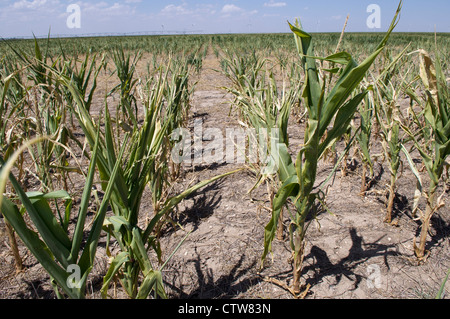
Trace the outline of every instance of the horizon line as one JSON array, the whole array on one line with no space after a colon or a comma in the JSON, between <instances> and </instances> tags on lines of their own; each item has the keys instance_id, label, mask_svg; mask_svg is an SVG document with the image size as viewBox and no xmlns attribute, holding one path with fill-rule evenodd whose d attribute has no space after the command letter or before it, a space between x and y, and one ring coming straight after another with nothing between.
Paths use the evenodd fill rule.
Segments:
<instances>
[{"instance_id":1,"label":"horizon line","mask_svg":"<svg viewBox=\"0 0 450 319\"><path fill-rule=\"evenodd\" d=\"M292 33L288 31L284 32L280 31L281 32L220 32L206 33L202 30L195 30L191 31L149 31L127 32L123 33L115 32L98 32L79 34L59 34L51 35L50 33L46 35L16 36L4 37L0 36L1 39L8 40L28 40L36 38L36 39L59 38L86 38L109 37L146 36L165 36L188 35L225 35L230 34L230 35L275 34L288 34ZM418 34L450 34L450 32L419 31L395 31L391 33ZM344 32L347 34L358 33L381 34L386 32L384 31L377 31L352 31ZM342 32L334 31L318 31L314 32L307 32L313 34L339 34Z\"/></svg>"}]
</instances>

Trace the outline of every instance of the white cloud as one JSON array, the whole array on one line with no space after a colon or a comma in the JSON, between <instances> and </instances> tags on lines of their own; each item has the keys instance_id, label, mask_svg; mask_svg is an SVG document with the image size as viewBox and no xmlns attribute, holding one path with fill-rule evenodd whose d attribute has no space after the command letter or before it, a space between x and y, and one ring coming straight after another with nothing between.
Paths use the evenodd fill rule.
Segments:
<instances>
[{"instance_id":1,"label":"white cloud","mask_svg":"<svg viewBox=\"0 0 450 319\"><path fill-rule=\"evenodd\" d=\"M37 9L37 8L45 6L45 5L47 2L47 0L40 0L28 1L22 0L14 3L13 6L14 9Z\"/></svg>"},{"instance_id":2,"label":"white cloud","mask_svg":"<svg viewBox=\"0 0 450 319\"><path fill-rule=\"evenodd\" d=\"M233 13L242 12L243 10L243 9L233 4L228 4L224 6L221 11L224 14L229 14Z\"/></svg>"},{"instance_id":3,"label":"white cloud","mask_svg":"<svg viewBox=\"0 0 450 319\"><path fill-rule=\"evenodd\" d=\"M110 17L115 17L119 16L126 17L130 17L134 15L136 11L135 7L131 4L117 3L110 4L104 1L98 2L90 2L86 1L77 3L81 6L82 14L88 15L89 17L94 16L103 21L107 20ZM136 4L136 0L129 0L124 2L127 3L130 1L134 1Z\"/></svg>"},{"instance_id":4,"label":"white cloud","mask_svg":"<svg viewBox=\"0 0 450 319\"><path fill-rule=\"evenodd\" d=\"M233 4L227 4L222 8L221 12L221 16L222 18L237 17L237 16L242 17L254 15L258 13L258 11L257 10L247 11Z\"/></svg>"},{"instance_id":5,"label":"white cloud","mask_svg":"<svg viewBox=\"0 0 450 319\"><path fill-rule=\"evenodd\" d=\"M21 0L15 2L10 6L9 7L10 10L44 10L53 9L57 6L61 4L59 0L35 0L31 1Z\"/></svg>"},{"instance_id":6,"label":"white cloud","mask_svg":"<svg viewBox=\"0 0 450 319\"><path fill-rule=\"evenodd\" d=\"M264 6L267 7L283 7L287 5L287 3L285 2L275 2L274 0L270 0L268 3L264 3Z\"/></svg>"},{"instance_id":7,"label":"white cloud","mask_svg":"<svg viewBox=\"0 0 450 319\"><path fill-rule=\"evenodd\" d=\"M187 9L186 5L184 4L176 6L177 5L171 4L163 8L161 11L162 14L171 14L180 15L191 14L192 12L191 10Z\"/></svg>"},{"instance_id":8,"label":"white cloud","mask_svg":"<svg viewBox=\"0 0 450 319\"><path fill-rule=\"evenodd\" d=\"M214 5L210 4L197 4L194 6L188 5L184 0L181 5L170 4L166 6L156 15L164 19L177 19L177 17L181 20L190 19L200 21L204 21L217 13L217 9Z\"/></svg>"},{"instance_id":9,"label":"white cloud","mask_svg":"<svg viewBox=\"0 0 450 319\"><path fill-rule=\"evenodd\" d=\"M44 21L50 17L54 17L60 11L65 11L65 7L61 4L59 0L35 0L31 1L21 0L20 1L16 1L0 9L0 19L10 21L35 21L44 20Z\"/></svg>"}]
</instances>

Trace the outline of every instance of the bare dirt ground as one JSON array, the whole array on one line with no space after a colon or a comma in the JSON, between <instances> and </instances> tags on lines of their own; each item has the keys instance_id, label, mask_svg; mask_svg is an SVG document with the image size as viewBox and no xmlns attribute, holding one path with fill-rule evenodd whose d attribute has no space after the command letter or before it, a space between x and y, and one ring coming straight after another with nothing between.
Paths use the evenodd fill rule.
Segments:
<instances>
[{"instance_id":1,"label":"bare dirt ground","mask_svg":"<svg viewBox=\"0 0 450 319\"><path fill-rule=\"evenodd\" d=\"M448 204L434 216L429 242L431 254L426 263L418 265L413 254L413 238L418 235L419 223L410 215L416 181L406 165L399 183L395 217L397 227L383 223L386 199L384 192L389 176L388 166L380 162L375 167L376 179L366 196L360 196L360 162L350 154L348 175L343 177L339 171L328 189L327 204L329 211L321 212L310 228L304 265L303 282L312 286L305 298L318 299L326 298L365 299L394 298L434 298L450 266L450 212ZM163 273L169 298L201 298L291 299L292 295L282 287L263 279L269 276L289 285L292 280L291 253L288 241L274 240L273 253L261 267L261 257L263 250L264 228L270 218L268 197L265 185L248 194L256 179L249 171L243 171L211 184L182 202L172 217L182 228L166 227L161 243L166 258L186 235L191 232ZM230 113L229 97L221 87L229 84L227 79L213 69L220 69L219 62L211 51L204 61L192 103L192 118L188 127L193 128L194 119L202 119L204 128L211 127L223 129L240 127L236 116ZM8 247L7 236L0 236L0 298L55 298L47 274L21 244L20 252L25 258L26 271L15 275L13 257ZM186 185L242 167L242 164L224 164L187 166L178 186L181 190ZM88 286L90 298L98 298L102 275L106 274L107 264L104 246L100 245L96 265L93 270ZM291 121L291 145L300 145L302 141L302 125ZM319 171L319 181L325 179L333 168L333 163L322 162ZM142 211L150 210L151 204L144 202ZM449 193L443 197L449 203ZM290 223L286 217L284 226ZM119 291L117 298L124 297ZM450 292L450 282L446 286Z\"/></svg>"}]
</instances>

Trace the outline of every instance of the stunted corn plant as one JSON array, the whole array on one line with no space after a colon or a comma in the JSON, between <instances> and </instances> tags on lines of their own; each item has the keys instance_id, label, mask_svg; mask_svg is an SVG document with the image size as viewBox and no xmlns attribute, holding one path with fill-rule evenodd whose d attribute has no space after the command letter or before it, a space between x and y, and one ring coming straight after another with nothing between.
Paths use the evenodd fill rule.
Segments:
<instances>
[{"instance_id":1,"label":"stunted corn plant","mask_svg":"<svg viewBox=\"0 0 450 319\"><path fill-rule=\"evenodd\" d=\"M15 161L22 152L33 143L41 143L44 137L38 137L26 143L13 154L6 164L0 156L0 208L2 213L17 233L23 242L49 275L56 294L58 298L68 297L77 299L85 297L85 290L88 276L93 267L98 243L116 176L120 166L120 156L111 173L102 202L93 220L89 223L90 227L88 238L84 238L87 225L87 217L94 177L98 151L98 138L94 147L84 190L82 195L78 212L74 215L72 209L72 197L65 191L55 191L47 193L35 192L26 193L11 171ZM3 195L8 178L17 196L20 207L16 203L16 198L7 199ZM50 201L64 200L64 208L63 212L56 205L56 212L51 208ZM33 225L31 228L22 212L21 206L25 209ZM69 221L74 218L77 220L73 232L69 231Z\"/></svg>"},{"instance_id":2,"label":"stunted corn plant","mask_svg":"<svg viewBox=\"0 0 450 319\"><path fill-rule=\"evenodd\" d=\"M426 248L431 219L438 210L445 205L442 200L442 196L436 197L437 189L441 180L444 176L444 169L448 164L446 160L450 153L450 108L449 91L446 77L442 68L439 51L436 45L435 60L434 63L428 52L421 50L417 51L420 61L420 78L424 92L423 99L409 89L406 90L413 100L420 103L420 110L415 110L412 106L409 110L416 121L417 129L415 130L402 124L402 127L409 135L413 139L415 147L419 152L428 175L430 184L426 196L426 207L425 212L421 213L420 219L422 223L419 240L419 245L414 239L414 251L419 261L425 260L429 253ZM420 191L422 188L422 183L415 167L411 159L409 162L418 179L418 184Z\"/></svg>"},{"instance_id":3,"label":"stunted corn plant","mask_svg":"<svg viewBox=\"0 0 450 319\"><path fill-rule=\"evenodd\" d=\"M54 176L63 182L67 191L67 178L66 173L72 171L79 171L78 168L69 167L66 157L68 150L65 146L71 137L70 130L65 126L66 113L62 104L62 93L43 66L46 62L54 65L47 53L43 55L36 39L35 38L33 55L29 55L11 46L14 55L9 57L0 71L2 93L1 97L0 112L1 116L0 151L2 157L7 160L21 144L37 135L52 135L51 139L45 139L36 145L30 145L28 152L36 170L32 172L25 165L25 158L24 153L20 153L14 163L18 170L17 178L20 182L25 181L22 186L26 191L27 187L26 181L31 174L37 176L41 184L41 188L46 192L51 192L53 188ZM18 267L20 263L15 245L14 238L9 223L7 223L12 247Z\"/></svg>"},{"instance_id":4,"label":"stunted corn plant","mask_svg":"<svg viewBox=\"0 0 450 319\"><path fill-rule=\"evenodd\" d=\"M167 116L171 116L172 120L167 128L167 132L173 132L179 128L183 128L187 126L191 104L191 98L195 89L195 83L190 83L190 78L192 67L189 63L181 58L173 59L175 60L170 59L168 65L168 69L165 75L169 79L165 82L164 95ZM175 179L179 177L181 163L175 163L172 158L169 158L169 162L168 164L170 173L169 176L171 181L177 180ZM164 142L169 143L168 148L172 149L175 143L166 137ZM159 198L156 202L162 198Z\"/></svg>"},{"instance_id":5,"label":"stunted corn plant","mask_svg":"<svg viewBox=\"0 0 450 319\"><path fill-rule=\"evenodd\" d=\"M29 127L29 121L26 115L24 99L26 94L26 88L23 82L23 78L21 75L21 66L10 58L3 58L0 62L0 151L0 155L6 159L10 157L23 141L26 137ZM19 251L14 230L7 220L5 221L9 242L15 260L16 272L23 271L23 263ZM21 153L17 161L19 180L22 180L24 173L23 165L24 157Z\"/></svg>"},{"instance_id":6,"label":"stunted corn plant","mask_svg":"<svg viewBox=\"0 0 450 319\"><path fill-rule=\"evenodd\" d=\"M113 255L107 246L108 253L112 259L109 270L105 276L102 291L103 296L107 298L107 291L112 280L118 279L129 298L147 298L154 290L154 297L166 298L162 280L162 271L167 263L167 259L159 268L152 264L147 251L152 250L162 264L162 253L157 234L159 223L171 210L187 196L208 184L231 173L227 173L199 183L179 194L165 197L164 201L154 207L156 209L146 224L142 225L141 204L144 191L148 185L152 191L166 192L159 187L154 187L155 183L161 185L158 181L167 181L167 170L162 168L167 164L171 152L169 148L170 144L165 142L172 132L168 131L172 126L175 115L164 101L166 84L169 79L161 69L160 74L148 83L146 97L143 102L143 114L142 125L136 126L129 132L114 132L114 124L106 103L104 113L106 118L104 132L100 135L97 167L102 181L110 180L114 165L119 164L118 173L112 187L110 204L114 215L105 219L104 230L116 239L120 249L118 253ZM79 91L67 77L53 70L54 75L60 83L68 88L73 96L74 104L70 106L85 133L87 142L91 145L95 142L95 133L98 126L88 114ZM123 158L117 155L119 147L124 154ZM114 138L120 134L120 139ZM105 181L102 188L106 187Z\"/></svg>"},{"instance_id":7,"label":"stunted corn plant","mask_svg":"<svg viewBox=\"0 0 450 319\"><path fill-rule=\"evenodd\" d=\"M318 162L326 149L347 130L358 106L367 94L367 89L357 94L352 95L377 57L384 48L393 30L398 22L397 18L401 10L401 1L394 18L384 38L373 53L368 56L360 65L346 52L340 52L324 58L318 58L314 56L313 37L301 29L299 24L290 26L295 38L305 74L305 81L301 95L308 114L305 131L305 141L294 163L287 148L281 145L279 149L279 160L282 179L282 185L274 199L272 217L265 230L263 261L270 251L277 227L281 210L289 201L295 206L295 212L292 216L289 228L289 240L293 255L293 284L290 290L297 297L302 291L301 283L302 267L306 243L305 238L310 221L317 213L316 201L323 202L323 191L315 188L315 184ZM327 81L320 81L316 60L319 59L342 65L336 84L328 91L326 87Z\"/></svg>"},{"instance_id":8,"label":"stunted corn plant","mask_svg":"<svg viewBox=\"0 0 450 319\"><path fill-rule=\"evenodd\" d=\"M404 63L403 58L408 47L406 47L401 53L389 61L389 63L382 71L374 81L375 109L375 114L380 130L380 135L385 157L388 160L390 172L390 181L388 191L388 198L385 219L385 223L391 223L396 193L396 186L400 171L401 159L400 154L406 142L405 138L402 134L402 130L400 129L401 123L407 124L407 120L403 115L400 109L399 100L402 88L405 84L405 74L399 77L394 78L394 75L399 73L400 66Z\"/></svg>"},{"instance_id":9,"label":"stunted corn plant","mask_svg":"<svg viewBox=\"0 0 450 319\"><path fill-rule=\"evenodd\" d=\"M223 88L234 96L233 104L239 113L241 125L247 129L248 146L250 150L248 165L256 175L256 182L251 191L266 182L270 205L272 207L273 199L278 182L277 175L279 168L276 162L277 158L277 148L279 144L289 145L287 128L292 106L296 104L298 88L291 84L287 89L285 83L279 89L273 72L267 69L267 60L260 58L254 54L250 56L239 57L229 54L227 58L223 58L230 71L224 72L234 86ZM281 222L277 237L281 239L283 235L283 225ZM279 220L283 219L282 213Z\"/></svg>"},{"instance_id":10,"label":"stunted corn plant","mask_svg":"<svg viewBox=\"0 0 450 319\"><path fill-rule=\"evenodd\" d=\"M117 105L116 110L117 126L122 121L137 128L138 123L137 122L137 102L135 94L136 85L138 80L135 76L136 67L138 62L142 56L142 52L138 52L132 57L131 53L125 51L123 47L113 49L113 60L116 68L115 72L120 82L116 87L111 90L111 93L118 91L120 95L120 103ZM119 111L122 111L123 116L122 120L120 120Z\"/></svg>"},{"instance_id":11,"label":"stunted corn plant","mask_svg":"<svg viewBox=\"0 0 450 319\"><path fill-rule=\"evenodd\" d=\"M224 88L230 93L234 95L234 104L239 111L241 119L241 124L252 134L248 134L248 143L250 150L248 165L252 168L258 178L254 186L250 191L265 182L267 186L271 209L275 192L278 187L279 180L283 180L286 176L276 176L285 172L279 168L277 161L278 152L277 149L281 144L288 148L289 143L288 128L288 123L292 107L298 102L298 88L292 85L287 89L284 83L282 88L278 88L273 72L267 70L259 72L259 63L255 63L256 70L252 71L251 80L246 77L241 77L240 84L232 88ZM283 236L283 224L280 223L277 236L280 240ZM283 218L283 215L280 213L280 222Z\"/></svg>"},{"instance_id":12,"label":"stunted corn plant","mask_svg":"<svg viewBox=\"0 0 450 319\"><path fill-rule=\"evenodd\" d=\"M247 94L252 94L248 91L247 87L253 88L257 86L257 81L259 81L261 72L265 64L266 60L262 58L254 51L253 52L241 55L225 50L224 51L224 55L221 60L222 72L232 81L233 87Z\"/></svg>"},{"instance_id":13,"label":"stunted corn plant","mask_svg":"<svg viewBox=\"0 0 450 319\"><path fill-rule=\"evenodd\" d=\"M25 128L22 133L22 140L32 139L35 134L42 136L48 136L52 138L44 140L28 150L35 167L36 172L41 184L41 188L47 192L53 190L54 175L62 182L67 190L67 173L78 169L70 166L66 158L68 150L63 147L71 140L78 142L67 125L68 112L64 105L64 91L54 79L52 73L47 71L47 66L56 67L58 60L53 61L48 52L50 38L48 39L45 53L43 53L36 38L34 44L34 55L29 55L11 46L12 49L21 65L13 74L17 74L13 81L16 97L18 91L22 95L16 107L20 109L23 115L20 127ZM14 129L14 125L10 124L10 129ZM15 98L9 102L14 103ZM9 94L7 98L13 97ZM20 91L16 90L21 87Z\"/></svg>"},{"instance_id":14,"label":"stunted corn plant","mask_svg":"<svg viewBox=\"0 0 450 319\"><path fill-rule=\"evenodd\" d=\"M356 134L356 139L358 143L360 152L360 156L362 161L362 165L361 188L360 192L362 195L368 190L370 183L367 179L367 171L369 168L369 180L373 179L374 173L374 162L372 158L371 151L371 144L373 117L375 111L374 108L374 101L373 96L370 91L369 91L360 105L358 109L360 117L360 130Z\"/></svg>"},{"instance_id":15,"label":"stunted corn plant","mask_svg":"<svg viewBox=\"0 0 450 319\"><path fill-rule=\"evenodd\" d=\"M23 80L22 73L23 69L18 63L6 59L2 61L2 66L0 69L0 90L1 94L0 105L0 149L6 159L13 153L15 148L18 147L29 132L30 121L26 111L27 107L25 99L27 90Z\"/></svg>"},{"instance_id":16,"label":"stunted corn plant","mask_svg":"<svg viewBox=\"0 0 450 319\"><path fill-rule=\"evenodd\" d=\"M88 113L89 113L97 86L97 79L102 68L106 68L107 63L104 54L99 64L97 66L98 54L92 54L92 52L86 52L84 59L80 62L76 56L71 59L67 57L62 47L61 49L62 59L60 63L59 70L69 78L76 86L85 102L85 106ZM65 94L65 98L70 100L72 97L70 93L62 88ZM67 102L71 104L71 101Z\"/></svg>"}]
</instances>

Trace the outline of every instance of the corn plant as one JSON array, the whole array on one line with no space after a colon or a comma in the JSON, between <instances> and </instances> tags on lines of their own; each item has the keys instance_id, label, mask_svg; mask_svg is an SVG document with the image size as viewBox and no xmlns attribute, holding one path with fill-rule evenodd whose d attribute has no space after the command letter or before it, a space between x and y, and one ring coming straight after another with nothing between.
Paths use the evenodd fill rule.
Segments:
<instances>
[{"instance_id":1,"label":"corn plant","mask_svg":"<svg viewBox=\"0 0 450 319\"><path fill-rule=\"evenodd\" d=\"M1 92L0 109L0 149L6 158L14 152L15 147L20 144L29 132L30 121L26 111L27 107L25 101L27 89L23 81L22 73L23 69L20 65L9 60L5 60L0 71L0 88Z\"/></svg>"},{"instance_id":2,"label":"corn plant","mask_svg":"<svg viewBox=\"0 0 450 319\"><path fill-rule=\"evenodd\" d=\"M266 60L261 58L256 52L257 51L252 51L251 54L240 55L234 54L229 51L225 50L224 55L221 60L222 71L232 82L234 87L244 92L247 87L255 87L259 79L260 73L265 64Z\"/></svg>"},{"instance_id":3,"label":"corn plant","mask_svg":"<svg viewBox=\"0 0 450 319\"><path fill-rule=\"evenodd\" d=\"M273 72L267 70L263 72L259 72L259 63L255 64L256 69L250 79L246 77L241 77L242 81L234 81L235 84L239 82L240 84L232 88L224 88L230 93L234 95L235 99L234 103L239 111L241 118L241 123L253 134L249 134L249 146L251 145L250 151L259 154L250 154L249 163L258 178L251 191L266 181L270 205L272 207L273 200L277 183L285 178L285 176L278 176L278 181L275 177L285 171L279 170L276 157L278 145L282 145L289 146L288 123L291 112L292 106L296 104L298 98L297 93L299 89L292 84L288 90L284 83L282 89L278 88ZM280 240L283 236L283 224L280 222L277 236ZM281 212L279 218L281 222L284 216ZM252 80L255 76L259 79L256 81Z\"/></svg>"},{"instance_id":4,"label":"corn plant","mask_svg":"<svg viewBox=\"0 0 450 319\"><path fill-rule=\"evenodd\" d=\"M22 100L24 95L25 89L20 76L20 69L18 65L2 58L0 72L0 90L1 94L0 105L0 154L6 158L9 158L23 138L23 134L16 133L15 128L20 127L24 133L24 127L28 121L24 121L24 113ZM16 271L19 272L23 270L23 263L20 255L14 230L7 220L5 223L12 253L15 261ZM21 179L24 171L19 163L19 179ZM23 163L23 156L21 156L20 163Z\"/></svg>"},{"instance_id":5,"label":"corn plant","mask_svg":"<svg viewBox=\"0 0 450 319\"><path fill-rule=\"evenodd\" d=\"M368 183L367 179L371 180L374 175L374 162L371 155L371 146L372 128L372 124L374 116L374 103L373 96L370 91L369 91L360 105L358 109L360 117L360 129L356 135L356 139L358 143L361 157L362 161L362 165L361 188L360 193L363 194L368 190L370 183ZM369 176L367 176L367 170L369 170Z\"/></svg>"},{"instance_id":6,"label":"corn plant","mask_svg":"<svg viewBox=\"0 0 450 319\"><path fill-rule=\"evenodd\" d=\"M1 169L0 174L0 206L2 213L20 237L23 242L49 275L58 298L63 298L64 294L71 298L79 299L85 297L85 289L88 276L93 267L98 243L112 190L119 167L120 159L116 164L111 173L111 178L107 184L106 191L100 206L92 222L87 240L83 243L91 192L93 184L98 151L98 138L95 145L77 215L73 216L72 205L72 197L64 190L46 193L36 192L26 193L11 171L15 161L21 152L34 143L40 143L45 137L38 137L24 144L25 147L19 148L6 163L0 158ZM17 199L26 211L34 227L30 227L13 199L4 198L3 195L8 177L17 195ZM55 200L64 200L64 213L57 208L56 214L51 208L50 202ZM73 234L69 233L69 222L73 217L77 220ZM71 276L75 270L79 276ZM63 294L59 291L58 287L62 289Z\"/></svg>"},{"instance_id":7,"label":"corn plant","mask_svg":"<svg viewBox=\"0 0 450 319\"><path fill-rule=\"evenodd\" d=\"M88 112L90 112L93 97L97 87L97 79L100 71L107 66L104 54L98 66L96 64L98 57L97 53L91 56L92 52L87 52L83 61L81 61L81 65L78 66L78 58L76 57L69 59L66 55L63 48L61 48L61 53L62 57L59 68L76 86L85 101L85 106ZM67 100L72 98L70 92L64 91L64 95ZM67 102L71 104L71 101Z\"/></svg>"},{"instance_id":8,"label":"corn plant","mask_svg":"<svg viewBox=\"0 0 450 319\"><path fill-rule=\"evenodd\" d=\"M23 134L23 140L32 138L35 131L40 136L51 136L52 138L36 144L35 148L30 147L29 153L34 164L43 190L48 192L52 190L54 182L50 173L57 172L57 176L61 179L67 190L67 172L73 171L66 159L67 151L63 146L68 144L69 140L75 139L66 123L68 114L63 102L64 92L54 79L52 73L47 71L47 66L56 67L57 61L53 61L49 54L49 38L47 42L47 47L45 53L41 49L36 38L34 39L34 55L29 55L18 49L11 47L22 67L15 72L23 73L23 83L16 77L14 81L16 92L20 92L22 96L19 102L21 110L25 112L21 126L29 125L30 129L24 129ZM23 90L17 91L18 84Z\"/></svg>"},{"instance_id":9,"label":"corn plant","mask_svg":"<svg viewBox=\"0 0 450 319\"><path fill-rule=\"evenodd\" d=\"M279 152L280 169L283 173L282 185L274 198L272 218L265 228L264 251L262 258L264 260L271 249L271 245L277 229L277 225L282 207L290 200L295 207L295 214L292 214L289 230L289 240L293 255L293 285L290 291L297 297L301 292L301 284L302 266L305 250L305 238L311 218L317 213L316 201L323 202L323 191L315 189L315 182L318 162L326 149L347 130L359 104L367 94L367 90L352 96L353 92L359 85L377 57L384 48L393 30L398 22L397 18L401 10L402 2L400 2L398 9L387 33L374 52L368 56L360 65L346 52L337 53L325 58L318 58L330 62L343 65L336 83L328 92L326 86L326 81L320 81L313 46L313 37L309 34L302 30L299 22L295 25L289 24L295 38L305 74L305 81L301 95L308 113L305 131L305 142L298 154L295 162L293 162L286 146L280 145Z\"/></svg>"},{"instance_id":10,"label":"corn plant","mask_svg":"<svg viewBox=\"0 0 450 319\"><path fill-rule=\"evenodd\" d=\"M190 83L190 76L191 68L189 61L177 60L169 61L169 67L165 75L168 79L164 89L164 98L166 106L166 110L167 116L173 117L166 131L173 132L179 128L186 127L189 116L190 106L191 108L190 100L195 89L195 83ZM169 160L169 176L172 182L179 177L180 171L180 163L175 163L171 157ZM169 143L168 148L172 149L174 145L174 141L170 141L166 138L164 143ZM162 198L154 198L154 202L156 203ZM159 192L154 192L152 193L156 194Z\"/></svg>"},{"instance_id":11,"label":"corn plant","mask_svg":"<svg viewBox=\"0 0 450 319\"><path fill-rule=\"evenodd\" d=\"M117 106L116 110L117 118L117 125L119 125L119 110L121 109L123 116L123 122L127 122L137 128L137 103L134 91L138 80L135 76L136 67L138 62L142 56L142 52L137 52L132 58L131 53L126 53L123 47L113 50L113 59L116 69L116 74L120 82L116 87L111 90L111 93L119 91L120 95L120 102Z\"/></svg>"},{"instance_id":12,"label":"corn plant","mask_svg":"<svg viewBox=\"0 0 450 319\"><path fill-rule=\"evenodd\" d=\"M161 204L143 228L140 224L140 206L144 191L147 185L153 185L158 178L164 180L165 176L161 176L161 167L167 164L170 150L166 148L169 144L164 142L166 137L171 134L168 130L175 115L165 108L164 98L165 82L169 79L160 70L161 74L148 83L147 97L144 102L144 115L142 127L134 127L130 132L126 132L119 140L114 138L113 122L106 103L105 108L105 130L100 136L97 166L101 179L106 181L111 179L111 173L116 163L120 163L117 176L113 185L110 203L114 215L105 220L104 229L108 234L116 239L121 251L115 256L111 255L112 261L109 269L104 278L102 293L105 298L111 280L118 279L127 294L131 298L147 298L153 290L156 297L166 298L162 280L162 272L167 261L159 268L152 264L147 253L151 248L161 262L162 254L156 232L161 221L173 208L187 196L208 184L232 173L227 173L199 183L179 194L174 196L169 196ZM62 74L52 70L57 80L69 90L73 96L74 104L69 106L77 118L86 136L87 142L91 145L95 142L94 135L97 126L87 112L82 98L79 92L69 79ZM123 159L117 155L118 144L124 153ZM138 281L142 274L143 282ZM103 188L107 187L104 182Z\"/></svg>"},{"instance_id":13,"label":"corn plant","mask_svg":"<svg viewBox=\"0 0 450 319\"><path fill-rule=\"evenodd\" d=\"M401 88L405 85L404 74L399 81L394 80L394 74L398 74L402 60L408 47L406 47L400 54L393 59L391 59L389 63L375 80L374 84L375 98L375 114L380 130L380 136L386 159L388 160L390 172L390 181L388 191L388 198L385 219L385 223L391 223L396 193L396 184L399 177L401 161L400 153L403 148L403 144L407 142L406 137L402 136L401 125L400 123L407 124L407 120L402 114L398 100L402 92Z\"/></svg>"},{"instance_id":14,"label":"corn plant","mask_svg":"<svg viewBox=\"0 0 450 319\"><path fill-rule=\"evenodd\" d=\"M199 52L193 52L187 57L187 61L186 62L193 67L197 74L198 73L199 73L202 68L203 61L202 58L202 54Z\"/></svg>"},{"instance_id":15,"label":"corn plant","mask_svg":"<svg viewBox=\"0 0 450 319\"><path fill-rule=\"evenodd\" d=\"M33 63L35 59L43 60L39 47L35 40L35 55L34 59L20 54L17 50L14 51L19 58L13 62L13 57L6 59L0 72L2 93L1 94L0 112L1 116L0 125L0 151L4 159L8 159L17 147L33 135L35 131L44 132L54 132L58 143L65 143L65 128L57 129L55 121L57 114L46 113L46 116L42 116L43 110L38 105L42 103L32 102L32 92L40 91L43 97L51 90L43 83L39 85L36 77L43 78L37 65L39 62ZM54 144L46 141L34 149L29 150L37 169L38 175L42 182L43 187L48 191L51 187L51 181L49 177L50 168L55 168L55 164L60 168L64 165L57 165L56 161L62 162L66 159L62 156L64 149ZM17 269L21 269L21 260L18 252L13 229L10 224L6 223L11 246L15 258ZM24 164L25 159L22 152L16 162L18 170L18 178L21 182L28 172L25 173ZM32 86L27 84L27 74L31 80ZM64 170L58 169L60 176L64 174ZM45 97L42 101L49 101ZM33 72L28 72L31 68ZM57 158L52 159L53 155Z\"/></svg>"},{"instance_id":16,"label":"corn plant","mask_svg":"<svg viewBox=\"0 0 450 319\"><path fill-rule=\"evenodd\" d=\"M425 260L429 253L426 249L427 237L429 231L431 219L438 209L445 205L440 197L436 198L437 189L441 180L444 176L444 168L448 165L446 159L450 153L450 123L449 92L446 78L441 63L438 48L436 47L436 57L434 62L428 53L422 49L418 51L420 62L420 79L425 92L422 99L410 89L405 90L411 96L414 101L420 102L421 109L419 113L411 107L410 111L418 127L416 131L405 125L402 125L403 130L413 139L415 147L419 152L429 177L430 182L428 190L426 193L427 202L425 211L420 218L422 224L419 239L419 245L414 239L414 251L419 261ZM417 171L412 161L408 161L413 171ZM418 185L422 188L421 180L418 177Z\"/></svg>"},{"instance_id":17,"label":"corn plant","mask_svg":"<svg viewBox=\"0 0 450 319\"><path fill-rule=\"evenodd\" d=\"M229 54L227 58L223 58L227 67L223 74L229 78L233 86L223 88L234 97L233 104L239 113L240 123L253 134L249 134L249 146L257 148L260 154L258 158L251 158L250 164L258 166L253 169L257 174L258 180L254 188L256 187L277 170L275 163L270 157L271 147L281 143L288 145L288 122L292 107L296 103L297 95L297 88L292 84L288 90L284 82L281 90L277 85L273 71L267 69L267 60L259 58L255 53L250 57L239 57ZM263 173L269 170L273 173Z\"/></svg>"}]
</instances>

